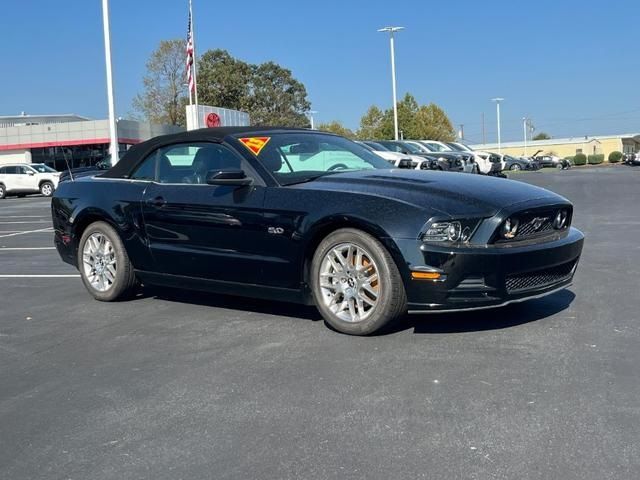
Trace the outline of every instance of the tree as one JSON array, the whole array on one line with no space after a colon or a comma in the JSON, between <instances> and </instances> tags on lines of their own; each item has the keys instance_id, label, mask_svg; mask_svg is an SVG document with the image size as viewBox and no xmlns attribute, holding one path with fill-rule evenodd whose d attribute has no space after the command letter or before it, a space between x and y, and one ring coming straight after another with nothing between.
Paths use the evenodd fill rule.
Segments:
<instances>
[{"instance_id":1,"label":"tree","mask_svg":"<svg viewBox=\"0 0 640 480\"><path fill-rule=\"evenodd\" d=\"M197 72L199 103L231 109L246 111L250 104L252 75L252 66L231 56L226 50L216 49L207 51L199 58Z\"/></svg>"},{"instance_id":2,"label":"tree","mask_svg":"<svg viewBox=\"0 0 640 480\"><path fill-rule=\"evenodd\" d=\"M376 106L373 104L361 118L360 123L360 127L357 132L357 138L364 140L379 140L389 138L382 134L382 126L384 119L384 113Z\"/></svg>"},{"instance_id":3,"label":"tree","mask_svg":"<svg viewBox=\"0 0 640 480\"><path fill-rule=\"evenodd\" d=\"M310 103L307 98L307 94L305 86L293 77L291 71L273 62L268 62L252 66L251 89L250 103L247 107L253 125L271 125L307 128L310 124L306 114L310 109Z\"/></svg>"},{"instance_id":4,"label":"tree","mask_svg":"<svg viewBox=\"0 0 640 480\"><path fill-rule=\"evenodd\" d=\"M175 125L185 125L185 110L187 89L184 85L185 81L185 45L183 39L162 40L158 47L151 55L146 65L147 72L143 79L143 92L135 97L133 101L133 106L135 110L142 113L150 122Z\"/></svg>"},{"instance_id":5,"label":"tree","mask_svg":"<svg viewBox=\"0 0 640 480\"><path fill-rule=\"evenodd\" d=\"M411 94L407 93L397 105L399 129L404 139L430 139L444 141L453 141L457 137L452 124L443 110L435 104L424 105L420 106L416 100ZM393 109L388 109L383 112L376 106L371 106L361 119L357 138L364 139L389 139L394 137Z\"/></svg>"},{"instance_id":6,"label":"tree","mask_svg":"<svg viewBox=\"0 0 640 480\"><path fill-rule=\"evenodd\" d=\"M235 58L224 49L207 50L197 61L197 74L199 103L248 112L253 125L272 125L290 127L309 127L308 113L310 106L304 85L294 78L291 71L273 62L254 65ZM147 72L143 80L145 90L134 99L134 108L144 114L150 121L183 125L185 121L185 107L188 93L185 85L185 46L183 40L162 41L147 63Z\"/></svg>"},{"instance_id":7,"label":"tree","mask_svg":"<svg viewBox=\"0 0 640 480\"><path fill-rule=\"evenodd\" d=\"M454 141L456 138L456 134L452 124L444 111L439 107L433 103L420 107L414 117L414 127L413 134L415 139L426 139L442 141Z\"/></svg>"},{"instance_id":8,"label":"tree","mask_svg":"<svg viewBox=\"0 0 640 480\"><path fill-rule=\"evenodd\" d=\"M402 137L408 139L416 139L421 138L416 135L416 125L415 121L419 106L415 98L411 94L407 93L402 100L398 102L397 106L398 122L398 128L402 133ZM390 116L393 124L393 112L390 108Z\"/></svg>"},{"instance_id":9,"label":"tree","mask_svg":"<svg viewBox=\"0 0 640 480\"><path fill-rule=\"evenodd\" d=\"M334 120L328 123L323 123L318 126L318 130L332 133L340 135L349 138L356 138L354 132L348 128L344 127L340 122Z\"/></svg>"},{"instance_id":10,"label":"tree","mask_svg":"<svg viewBox=\"0 0 640 480\"><path fill-rule=\"evenodd\" d=\"M535 141L538 140L546 140L551 139L551 136L544 132L540 132L531 139Z\"/></svg>"}]
</instances>

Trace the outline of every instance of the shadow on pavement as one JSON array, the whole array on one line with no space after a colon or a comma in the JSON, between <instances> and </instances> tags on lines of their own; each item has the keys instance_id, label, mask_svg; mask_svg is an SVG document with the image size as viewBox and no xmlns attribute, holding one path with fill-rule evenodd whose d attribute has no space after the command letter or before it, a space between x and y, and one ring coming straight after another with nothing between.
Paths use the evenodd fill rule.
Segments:
<instances>
[{"instance_id":1,"label":"shadow on pavement","mask_svg":"<svg viewBox=\"0 0 640 480\"><path fill-rule=\"evenodd\" d=\"M221 308L253 312L279 316L299 318L315 321L323 319L315 307L283 302L264 300L245 297L239 297L205 292L155 287L145 287L142 293L141 297L153 297L167 301Z\"/></svg>"},{"instance_id":2,"label":"shadow on pavement","mask_svg":"<svg viewBox=\"0 0 640 480\"><path fill-rule=\"evenodd\" d=\"M544 319L567 309L575 299L575 294L566 289L546 297L514 304L505 307L472 312L440 313L417 315L407 315L394 327L382 333L383 335L412 329L414 334L445 334L504 329ZM167 301L253 312L286 317L299 318L314 321L323 320L315 307L289 303L223 295L204 292L156 287L148 287L141 293L142 297L153 297Z\"/></svg>"}]
</instances>

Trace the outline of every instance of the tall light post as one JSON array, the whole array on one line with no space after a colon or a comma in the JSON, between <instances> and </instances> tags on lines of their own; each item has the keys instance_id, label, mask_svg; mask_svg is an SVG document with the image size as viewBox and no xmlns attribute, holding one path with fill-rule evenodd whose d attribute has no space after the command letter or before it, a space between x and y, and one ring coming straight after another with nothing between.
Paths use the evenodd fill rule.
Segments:
<instances>
[{"instance_id":1,"label":"tall light post","mask_svg":"<svg viewBox=\"0 0 640 480\"><path fill-rule=\"evenodd\" d=\"M396 141L399 139L398 118L397 107L396 78L395 67L394 34L394 33L404 29L404 27L394 26L388 26L377 30L380 32L389 32L390 36L391 67L392 83L393 106L394 118L394 137Z\"/></svg>"},{"instance_id":2,"label":"tall light post","mask_svg":"<svg viewBox=\"0 0 640 480\"><path fill-rule=\"evenodd\" d=\"M310 129L313 130L315 129L314 122L314 115L318 113L318 111L312 110L311 110L307 112L308 117L310 121Z\"/></svg>"},{"instance_id":3,"label":"tall light post","mask_svg":"<svg viewBox=\"0 0 640 480\"><path fill-rule=\"evenodd\" d=\"M524 143L524 155L526 158L527 154L527 135L528 119L525 117L523 117L523 123Z\"/></svg>"},{"instance_id":4,"label":"tall light post","mask_svg":"<svg viewBox=\"0 0 640 480\"><path fill-rule=\"evenodd\" d=\"M501 130L500 109L500 103L505 100L504 99L504 98L497 97L492 99L492 101L496 103L497 119L497 126L498 148L498 153L501 154Z\"/></svg>"},{"instance_id":5,"label":"tall light post","mask_svg":"<svg viewBox=\"0 0 640 480\"><path fill-rule=\"evenodd\" d=\"M117 163L119 159L118 149L117 128L115 114L112 70L111 49L110 33L109 10L109 4L108 0L102 0L103 25L105 50L105 59L107 82L107 91L109 120L110 142L111 163L113 165Z\"/></svg>"}]
</instances>

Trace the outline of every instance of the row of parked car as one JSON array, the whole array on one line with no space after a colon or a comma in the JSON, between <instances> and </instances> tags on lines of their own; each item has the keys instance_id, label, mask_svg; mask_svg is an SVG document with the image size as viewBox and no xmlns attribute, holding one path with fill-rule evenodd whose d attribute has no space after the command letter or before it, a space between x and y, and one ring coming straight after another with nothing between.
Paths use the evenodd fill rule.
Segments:
<instances>
[{"instance_id":1,"label":"row of parked car","mask_svg":"<svg viewBox=\"0 0 640 480\"><path fill-rule=\"evenodd\" d=\"M555 158L549 156L527 157L518 157L474 150L461 142L445 142L430 140L404 140L400 141L386 140L378 140L372 141L367 140L358 142L399 168L452 171L501 176L503 171L534 170L547 166L558 166Z\"/></svg>"}]
</instances>

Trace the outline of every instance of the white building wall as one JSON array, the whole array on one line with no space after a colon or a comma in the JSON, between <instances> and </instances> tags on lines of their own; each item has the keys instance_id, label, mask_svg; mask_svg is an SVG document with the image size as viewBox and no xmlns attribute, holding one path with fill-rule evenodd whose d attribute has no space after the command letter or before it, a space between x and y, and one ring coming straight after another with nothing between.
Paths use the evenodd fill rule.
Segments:
<instances>
[{"instance_id":1,"label":"white building wall","mask_svg":"<svg viewBox=\"0 0 640 480\"><path fill-rule=\"evenodd\" d=\"M29 150L6 150L4 151L0 151L0 165L3 165L15 163L31 163L31 154Z\"/></svg>"}]
</instances>

